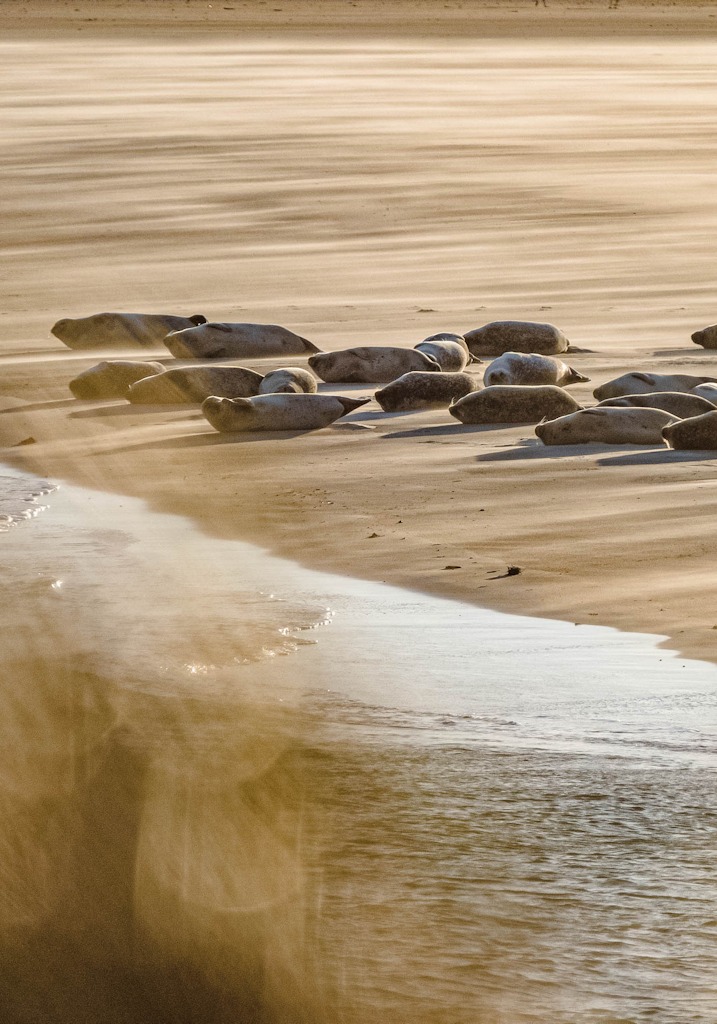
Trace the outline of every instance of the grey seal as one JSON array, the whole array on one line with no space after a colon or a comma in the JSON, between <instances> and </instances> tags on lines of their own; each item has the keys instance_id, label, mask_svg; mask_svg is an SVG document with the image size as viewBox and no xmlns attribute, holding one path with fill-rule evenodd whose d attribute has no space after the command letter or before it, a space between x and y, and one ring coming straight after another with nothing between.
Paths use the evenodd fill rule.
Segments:
<instances>
[{"instance_id":1,"label":"grey seal","mask_svg":"<svg viewBox=\"0 0 717 1024\"><path fill-rule=\"evenodd\" d=\"M553 385L564 387L575 383L586 382L590 379L559 359L549 356L533 353L506 352L489 364L484 373L484 385Z\"/></svg>"},{"instance_id":2,"label":"grey seal","mask_svg":"<svg viewBox=\"0 0 717 1024\"><path fill-rule=\"evenodd\" d=\"M710 412L665 426L662 431L662 435L670 448L678 450L703 450L712 451L717 450L717 408Z\"/></svg>"},{"instance_id":3,"label":"grey seal","mask_svg":"<svg viewBox=\"0 0 717 1024\"><path fill-rule=\"evenodd\" d=\"M187 317L165 314L152 314L105 312L81 318L66 318L58 320L51 329L51 333L71 349L143 347L160 346L167 333L193 327L206 322L202 315Z\"/></svg>"},{"instance_id":4,"label":"grey seal","mask_svg":"<svg viewBox=\"0 0 717 1024\"><path fill-rule=\"evenodd\" d=\"M210 424L219 432L309 430L324 427L369 402L369 398L354 399L328 395L290 393L261 395L251 398L228 399L212 396L206 399L202 406L202 412Z\"/></svg>"},{"instance_id":5,"label":"grey seal","mask_svg":"<svg viewBox=\"0 0 717 1024\"><path fill-rule=\"evenodd\" d=\"M497 356L509 351L552 355L567 351L569 347L569 341L563 332L552 324L536 322L507 320L490 322L479 328L466 332L464 337L472 354L479 356Z\"/></svg>"},{"instance_id":6,"label":"grey seal","mask_svg":"<svg viewBox=\"0 0 717 1024\"><path fill-rule=\"evenodd\" d=\"M577 411L582 408L569 393L554 385L494 385L472 392L449 407L450 414L464 424L521 423L536 423L545 417L552 419Z\"/></svg>"},{"instance_id":7,"label":"grey seal","mask_svg":"<svg viewBox=\"0 0 717 1024\"><path fill-rule=\"evenodd\" d=\"M433 357L413 349L385 346L366 346L316 354L309 357L309 366L322 380L332 383L387 383L410 371L441 372L441 367Z\"/></svg>"},{"instance_id":8,"label":"grey seal","mask_svg":"<svg viewBox=\"0 0 717 1024\"><path fill-rule=\"evenodd\" d=\"M676 417L660 409L633 407L626 408L606 407L594 407L536 424L535 433L546 445L570 445L596 443L613 444L655 445L663 443L662 431L664 427L681 421Z\"/></svg>"},{"instance_id":9,"label":"grey seal","mask_svg":"<svg viewBox=\"0 0 717 1024\"><path fill-rule=\"evenodd\" d=\"M688 392L700 384L717 381L715 377L680 374L666 375L639 371L635 371L610 380L594 389L593 396L600 401L610 398L628 395L670 391L675 392Z\"/></svg>"},{"instance_id":10,"label":"grey seal","mask_svg":"<svg viewBox=\"0 0 717 1024\"><path fill-rule=\"evenodd\" d=\"M409 371L375 392L374 398L385 412L399 412L449 406L451 402L461 398L476 388L479 383L467 373Z\"/></svg>"},{"instance_id":11,"label":"grey seal","mask_svg":"<svg viewBox=\"0 0 717 1024\"><path fill-rule=\"evenodd\" d=\"M201 403L208 397L212 395L228 398L247 397L258 394L264 376L248 368L229 366L201 366L199 367L173 368L151 377L145 377L130 387L126 396L132 404L156 404Z\"/></svg>"},{"instance_id":12,"label":"grey seal","mask_svg":"<svg viewBox=\"0 0 717 1024\"><path fill-rule=\"evenodd\" d=\"M270 324L208 322L195 327L169 332L164 338L164 344L176 358L236 359L291 355L304 355L320 351L313 343L282 326Z\"/></svg>"},{"instance_id":13,"label":"grey seal","mask_svg":"<svg viewBox=\"0 0 717 1024\"><path fill-rule=\"evenodd\" d=\"M690 392L655 392L646 394L630 395L607 399L601 402L598 407L648 407L661 409L681 419L697 416L710 411L715 408L714 404L705 398ZM714 397L717 399L717 390Z\"/></svg>"},{"instance_id":14,"label":"grey seal","mask_svg":"<svg viewBox=\"0 0 717 1024\"><path fill-rule=\"evenodd\" d=\"M276 393L317 393L317 381L313 374L306 369L295 367L285 367L270 372L265 375L259 388L259 394Z\"/></svg>"},{"instance_id":15,"label":"grey seal","mask_svg":"<svg viewBox=\"0 0 717 1024\"><path fill-rule=\"evenodd\" d=\"M164 372L164 367L160 362L144 361L114 360L112 361L103 361L85 370L69 382L69 388L74 396L79 399L109 399L124 398L130 385L143 378Z\"/></svg>"}]
</instances>

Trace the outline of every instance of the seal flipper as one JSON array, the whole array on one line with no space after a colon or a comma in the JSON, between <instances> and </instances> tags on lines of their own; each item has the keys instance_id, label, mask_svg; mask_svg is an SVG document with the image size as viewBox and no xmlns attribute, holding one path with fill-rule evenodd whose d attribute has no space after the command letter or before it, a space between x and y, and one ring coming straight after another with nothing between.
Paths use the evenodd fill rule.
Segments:
<instances>
[{"instance_id":1,"label":"seal flipper","mask_svg":"<svg viewBox=\"0 0 717 1024\"><path fill-rule=\"evenodd\" d=\"M367 397L356 399L340 396L334 396L344 406L344 412L342 415L349 413L371 401L371 397Z\"/></svg>"}]
</instances>

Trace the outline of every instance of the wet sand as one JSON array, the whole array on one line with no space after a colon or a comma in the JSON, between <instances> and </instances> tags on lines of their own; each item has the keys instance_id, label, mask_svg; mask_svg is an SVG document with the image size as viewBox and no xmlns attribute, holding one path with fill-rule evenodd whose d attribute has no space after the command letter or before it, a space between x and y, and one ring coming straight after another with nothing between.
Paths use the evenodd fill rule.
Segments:
<instances>
[{"instance_id":1,"label":"wet sand","mask_svg":"<svg viewBox=\"0 0 717 1024\"><path fill-rule=\"evenodd\" d=\"M204 313L212 319L282 322L327 349L366 343L414 344L435 330L467 330L495 318L554 321L582 351L571 358L593 383L572 390L580 400L596 384L632 368L714 374L717 359L688 340L691 331L714 321L714 14L713 5L569 5L419 6L408 24L397 6L303 5L219 5L229 21L217 29L217 6L132 4L84 5L79 3L6 4L3 191L5 196L2 366L0 437L6 459L40 473L143 496L158 508L187 513L209 531L257 541L307 564L435 592L501 609L664 634L684 654L712 659L717 651L717 611L711 557L715 456L622 448L544 449L529 427L462 431L445 412L384 417L374 405L357 418L372 430L226 442L191 410L146 410L71 400L65 383L78 369L97 360L65 351L48 333L54 319L108 309ZM522 574L493 581L509 564ZM15 449L29 435L38 443Z\"/></svg>"}]
</instances>

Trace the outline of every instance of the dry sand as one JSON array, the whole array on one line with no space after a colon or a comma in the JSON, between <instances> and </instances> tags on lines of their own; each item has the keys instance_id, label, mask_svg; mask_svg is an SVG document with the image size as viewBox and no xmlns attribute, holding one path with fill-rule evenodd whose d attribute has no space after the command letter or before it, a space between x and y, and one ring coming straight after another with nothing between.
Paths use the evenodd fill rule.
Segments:
<instances>
[{"instance_id":1,"label":"dry sand","mask_svg":"<svg viewBox=\"0 0 717 1024\"><path fill-rule=\"evenodd\" d=\"M120 403L79 403L67 391L67 379L99 358L67 352L48 332L55 319L110 309L172 312L285 324L326 348L375 343L412 345L437 330L463 331L500 318L550 320L584 350L571 359L594 383L571 390L580 399L609 377L638 368L717 375L717 356L692 345L689 333L717 319L714 291L717 8L714 4L556 3L305 3L5 2L3 6L3 248L0 440L2 460L46 475L140 496L156 508L186 514L213 534L246 538L313 566L436 592L500 609L669 635L669 644L692 657L717 658L717 586L712 561L717 455L628 448L543 449L529 427L463 430L444 412L389 417L372 405L354 417L373 429L330 428L297 437L220 438L194 409L145 410ZM512 564L522 573L493 580Z\"/></svg>"}]
</instances>

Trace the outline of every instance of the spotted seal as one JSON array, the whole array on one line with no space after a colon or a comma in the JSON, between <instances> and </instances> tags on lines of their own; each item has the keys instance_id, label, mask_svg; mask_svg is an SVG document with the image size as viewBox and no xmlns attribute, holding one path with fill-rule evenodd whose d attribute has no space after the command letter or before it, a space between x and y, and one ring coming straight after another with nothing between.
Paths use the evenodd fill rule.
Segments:
<instances>
[{"instance_id":1,"label":"spotted seal","mask_svg":"<svg viewBox=\"0 0 717 1024\"><path fill-rule=\"evenodd\" d=\"M316 354L309 357L309 366L322 380L332 383L387 383L410 371L441 372L441 367L433 357L417 350L386 346L366 346Z\"/></svg>"},{"instance_id":2,"label":"spotted seal","mask_svg":"<svg viewBox=\"0 0 717 1024\"><path fill-rule=\"evenodd\" d=\"M201 358L208 359L237 359L292 355L304 355L321 351L313 343L282 326L270 324L209 322L182 330L169 332L164 338L164 344L175 357L181 359Z\"/></svg>"},{"instance_id":3,"label":"spotted seal","mask_svg":"<svg viewBox=\"0 0 717 1024\"><path fill-rule=\"evenodd\" d=\"M173 368L151 377L146 377L131 386L126 396L132 404L167 404L190 403L199 404L212 395L227 398L248 397L258 394L264 376L248 368L229 366L201 366L197 367Z\"/></svg>"},{"instance_id":4,"label":"spotted seal","mask_svg":"<svg viewBox=\"0 0 717 1024\"><path fill-rule=\"evenodd\" d=\"M464 337L472 354L479 356L499 356L506 352L535 353L545 355L555 355L568 350L569 342L564 333L552 324L536 322L507 320L490 322L479 328L466 332Z\"/></svg>"},{"instance_id":5,"label":"spotted seal","mask_svg":"<svg viewBox=\"0 0 717 1024\"><path fill-rule=\"evenodd\" d=\"M51 329L51 333L71 349L146 347L160 346L168 332L192 328L207 321L204 316L198 314L190 317L162 314L104 312L81 318L66 318L58 320Z\"/></svg>"},{"instance_id":6,"label":"spotted seal","mask_svg":"<svg viewBox=\"0 0 717 1024\"><path fill-rule=\"evenodd\" d=\"M545 417L553 419L581 409L579 403L567 392L555 385L492 385L466 395L449 408L450 414L464 424L525 423L536 423Z\"/></svg>"},{"instance_id":7,"label":"spotted seal","mask_svg":"<svg viewBox=\"0 0 717 1024\"><path fill-rule=\"evenodd\" d=\"M600 401L610 398L628 395L658 392L689 392L699 384L717 381L715 377L680 374L667 375L648 372L637 371L622 375L607 382L594 389L593 396Z\"/></svg>"},{"instance_id":8,"label":"spotted seal","mask_svg":"<svg viewBox=\"0 0 717 1024\"><path fill-rule=\"evenodd\" d=\"M661 409L681 419L700 415L715 408L714 404L709 400L691 392L653 392L644 394L630 395L606 399L599 403L599 407L648 407ZM717 389L714 394L717 401Z\"/></svg>"},{"instance_id":9,"label":"spotted seal","mask_svg":"<svg viewBox=\"0 0 717 1024\"><path fill-rule=\"evenodd\" d=\"M717 408L698 416L682 420L674 424L666 425L662 431L662 436L670 448L678 450L698 450L713 451L717 450Z\"/></svg>"},{"instance_id":10,"label":"spotted seal","mask_svg":"<svg viewBox=\"0 0 717 1024\"><path fill-rule=\"evenodd\" d=\"M534 353L506 352L489 364L484 373L484 385L554 385L562 387L581 382L586 382L590 379L557 358Z\"/></svg>"},{"instance_id":11,"label":"spotted seal","mask_svg":"<svg viewBox=\"0 0 717 1024\"><path fill-rule=\"evenodd\" d=\"M229 399L212 396L206 399L202 406L202 413L211 425L220 432L308 430L324 427L369 402L369 398L355 399L329 395L288 393L260 395L252 398Z\"/></svg>"},{"instance_id":12,"label":"spotted seal","mask_svg":"<svg viewBox=\"0 0 717 1024\"><path fill-rule=\"evenodd\" d=\"M461 398L479 386L478 381L466 372L440 372L409 371L375 392L374 398L385 412L402 412L449 406L451 402Z\"/></svg>"},{"instance_id":13,"label":"spotted seal","mask_svg":"<svg viewBox=\"0 0 717 1024\"><path fill-rule=\"evenodd\" d=\"M148 361L112 360L101 362L89 368L78 375L69 382L69 389L76 398L85 400L94 399L113 399L125 397L129 387L140 379L164 372L163 363Z\"/></svg>"},{"instance_id":14,"label":"spotted seal","mask_svg":"<svg viewBox=\"0 0 717 1024\"><path fill-rule=\"evenodd\" d=\"M614 444L656 445L663 443L662 429L670 424L681 422L678 418L662 410L651 408L630 407L624 408L600 406L582 410L551 420L547 420L536 425L535 434L547 445L571 445L595 443Z\"/></svg>"},{"instance_id":15,"label":"spotted seal","mask_svg":"<svg viewBox=\"0 0 717 1024\"><path fill-rule=\"evenodd\" d=\"M276 393L317 393L317 381L313 374L303 368L293 367L285 367L267 373L261 383L259 389L259 394Z\"/></svg>"}]
</instances>

